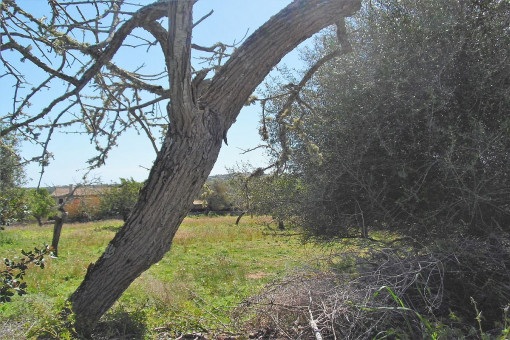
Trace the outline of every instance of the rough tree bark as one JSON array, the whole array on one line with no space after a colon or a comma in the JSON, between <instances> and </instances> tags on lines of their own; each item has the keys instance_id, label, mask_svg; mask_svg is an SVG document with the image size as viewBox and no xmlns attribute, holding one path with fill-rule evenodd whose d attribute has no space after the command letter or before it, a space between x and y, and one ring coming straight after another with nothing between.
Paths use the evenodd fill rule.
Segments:
<instances>
[{"instance_id":1,"label":"rough tree bark","mask_svg":"<svg viewBox=\"0 0 510 340\"><path fill-rule=\"evenodd\" d=\"M168 12L170 25L167 42L162 41L162 46L168 46L166 57L169 74L171 95L168 110L171 126L137 203L125 224L110 243L98 261L90 265L83 282L70 298L72 309L76 316L76 329L84 335L91 330L99 319L113 304L133 281L153 264L159 261L170 248L174 235L206 180L216 160L223 140L247 99L275 65L289 52L306 39L323 28L336 22L342 17L351 15L360 8L360 0L296 0L252 34L213 78L208 89L198 99L193 97L191 80L190 59L193 1L170 1Z\"/></svg>"}]
</instances>

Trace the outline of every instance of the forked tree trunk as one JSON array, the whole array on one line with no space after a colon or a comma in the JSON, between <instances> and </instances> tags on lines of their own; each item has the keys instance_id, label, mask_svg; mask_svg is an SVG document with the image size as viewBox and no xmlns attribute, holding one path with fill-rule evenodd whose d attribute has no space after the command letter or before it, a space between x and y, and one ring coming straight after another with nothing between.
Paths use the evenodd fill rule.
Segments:
<instances>
[{"instance_id":1,"label":"forked tree trunk","mask_svg":"<svg viewBox=\"0 0 510 340\"><path fill-rule=\"evenodd\" d=\"M170 77L171 105L168 109L171 127L137 203L125 224L110 243L101 257L95 264L91 264L81 285L70 298L72 309L76 316L76 329L86 335L101 317L139 275L161 259L171 246L172 240L180 224L192 206L192 202L198 195L218 156L222 141L249 96L277 63L300 43L326 26L336 23L341 18L352 14L360 8L360 0L297 0L285 8L254 33L233 55L212 80L210 87L198 100L192 97L190 62L190 42L193 23L191 13L193 1L170 1L169 14L169 38L167 43L159 39L162 45L167 45L166 58Z\"/></svg>"}]
</instances>

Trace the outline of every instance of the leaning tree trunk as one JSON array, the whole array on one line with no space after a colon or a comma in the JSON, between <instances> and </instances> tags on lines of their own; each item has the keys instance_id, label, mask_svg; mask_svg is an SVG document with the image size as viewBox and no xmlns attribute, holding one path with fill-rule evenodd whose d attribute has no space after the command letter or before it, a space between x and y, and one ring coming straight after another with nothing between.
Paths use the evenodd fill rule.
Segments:
<instances>
[{"instance_id":1,"label":"leaning tree trunk","mask_svg":"<svg viewBox=\"0 0 510 340\"><path fill-rule=\"evenodd\" d=\"M241 213L236 220L235 225L239 225L241 219L246 213L246 211L245 211L241 212Z\"/></svg>"},{"instance_id":2,"label":"leaning tree trunk","mask_svg":"<svg viewBox=\"0 0 510 340\"><path fill-rule=\"evenodd\" d=\"M72 307L76 315L77 329L86 334L102 314L111 307L124 291L141 273L160 260L169 249L178 227L186 215L214 164L221 146L221 134L215 138L196 128L196 138L168 138L157 159L147 183L142 192L137 205L124 226L109 244L99 261L89 266L85 279L79 288L71 297Z\"/></svg>"},{"instance_id":3,"label":"leaning tree trunk","mask_svg":"<svg viewBox=\"0 0 510 340\"><path fill-rule=\"evenodd\" d=\"M53 235L51 248L52 250L53 256L58 257L58 246L62 229L63 227L64 221L64 217L62 216L54 216L55 219L53 231Z\"/></svg>"},{"instance_id":4,"label":"leaning tree trunk","mask_svg":"<svg viewBox=\"0 0 510 340\"><path fill-rule=\"evenodd\" d=\"M323 28L336 22L345 16L353 14L360 6L360 0L296 0L252 34L215 76L200 98L193 98L190 62L192 19L192 1L169 1L169 40L158 39L163 47L167 47L165 54L170 80L170 103L168 110L171 126L146 183L130 216L123 227L112 240L99 260L89 266L84 281L69 299L76 317L76 329L85 335L137 277L155 263L159 261L170 248L174 235L206 180L218 156L222 141L226 139L226 134L249 96L278 62L300 43Z\"/></svg>"},{"instance_id":5,"label":"leaning tree trunk","mask_svg":"<svg viewBox=\"0 0 510 340\"><path fill-rule=\"evenodd\" d=\"M60 215L57 213L54 218L55 220L53 232L52 242L51 249L52 247L53 256L58 257L58 247L60 239L62 228L67 216L67 212L65 210L65 201L60 204L58 210L60 214ZM73 190L71 194L75 192Z\"/></svg>"}]
</instances>

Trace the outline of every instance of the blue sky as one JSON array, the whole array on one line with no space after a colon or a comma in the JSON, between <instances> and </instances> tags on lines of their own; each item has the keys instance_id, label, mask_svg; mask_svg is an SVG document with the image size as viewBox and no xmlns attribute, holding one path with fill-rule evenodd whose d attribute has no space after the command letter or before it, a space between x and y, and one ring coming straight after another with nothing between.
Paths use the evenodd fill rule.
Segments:
<instances>
[{"instance_id":1,"label":"blue sky","mask_svg":"<svg viewBox=\"0 0 510 340\"><path fill-rule=\"evenodd\" d=\"M291 1L288 0L200 0L195 7L194 16L196 20L213 9L214 14L194 29L193 41L201 45L208 46L219 41L229 43L242 39L248 29L249 35ZM103 167L94 171L90 177L99 178L102 183L115 183L120 178L133 178L139 181L146 179L148 172L156 155L147 138L133 131L123 135L120 139L117 148L112 152ZM87 166L86 160L94 156L94 146L90 144L88 136L58 132L52 140L51 149L55 157L45 171L41 185L47 186L71 184L80 182ZM258 104L243 108L236 122L228 132L228 146L224 144L216 164L211 174L223 174L238 163L249 162L255 166L261 166L268 163L262 151L255 151L242 156L242 151L253 147L259 144L258 126L261 111ZM37 186L40 169L35 163L26 167L27 179L27 186ZM301 68L297 50L285 58L282 62L292 67ZM22 153L26 158L40 153L39 149L31 145L24 145ZM28 3L36 5L42 0L20 0L20 4ZM1 98L3 103L9 102L12 98Z\"/></svg>"}]
</instances>

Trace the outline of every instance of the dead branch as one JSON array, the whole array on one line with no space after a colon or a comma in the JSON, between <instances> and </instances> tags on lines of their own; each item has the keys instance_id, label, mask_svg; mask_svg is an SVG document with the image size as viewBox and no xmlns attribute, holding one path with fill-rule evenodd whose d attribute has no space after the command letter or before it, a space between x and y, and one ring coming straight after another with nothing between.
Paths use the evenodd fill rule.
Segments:
<instances>
[{"instance_id":1,"label":"dead branch","mask_svg":"<svg viewBox=\"0 0 510 340\"><path fill-rule=\"evenodd\" d=\"M316 320L315 320L310 306L314 305L313 304L311 293L309 291L310 305L308 308L309 315L310 317L309 322L316 340L322 340L322 336L317 324Z\"/></svg>"}]
</instances>

